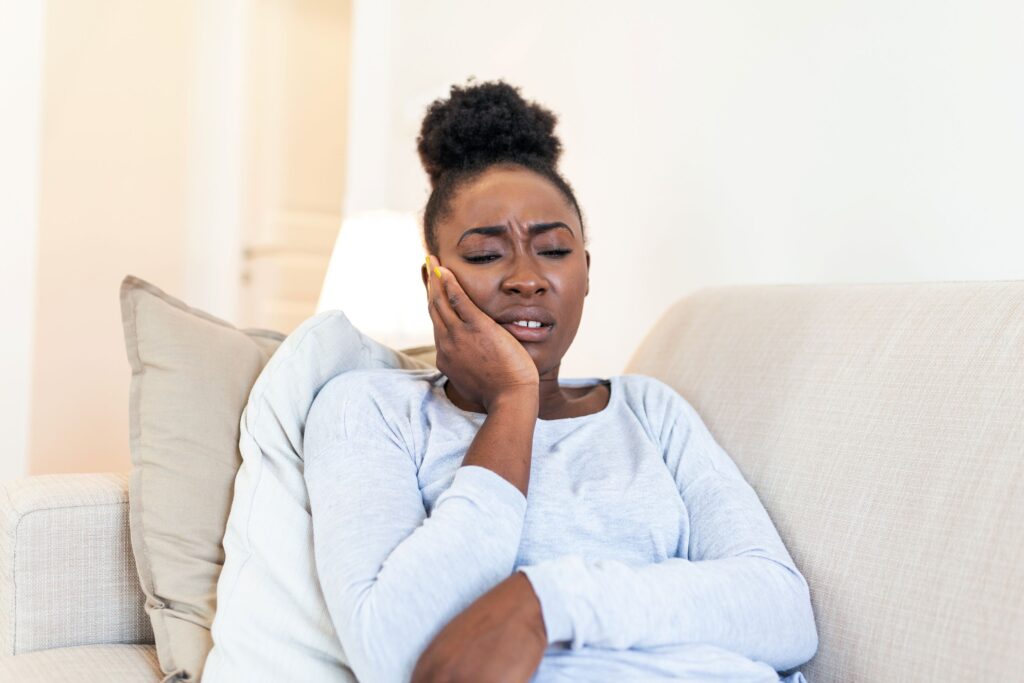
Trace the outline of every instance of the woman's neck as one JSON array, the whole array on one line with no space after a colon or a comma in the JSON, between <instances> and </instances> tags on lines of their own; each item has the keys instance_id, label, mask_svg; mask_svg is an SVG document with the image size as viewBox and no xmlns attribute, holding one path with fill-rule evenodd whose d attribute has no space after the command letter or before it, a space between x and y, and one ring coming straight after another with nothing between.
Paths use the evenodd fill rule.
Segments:
<instances>
[{"instance_id":1,"label":"woman's neck","mask_svg":"<svg viewBox=\"0 0 1024 683\"><path fill-rule=\"evenodd\" d=\"M566 388L559 385L557 367L553 371L541 375L538 388L539 396L539 405L538 418L548 420L557 419L595 412L580 404L582 397L589 394L591 387L581 388ZM477 402L467 398L460 392L457 384L449 377L444 388L447 396L455 406L465 411L486 414L484 407Z\"/></svg>"}]
</instances>

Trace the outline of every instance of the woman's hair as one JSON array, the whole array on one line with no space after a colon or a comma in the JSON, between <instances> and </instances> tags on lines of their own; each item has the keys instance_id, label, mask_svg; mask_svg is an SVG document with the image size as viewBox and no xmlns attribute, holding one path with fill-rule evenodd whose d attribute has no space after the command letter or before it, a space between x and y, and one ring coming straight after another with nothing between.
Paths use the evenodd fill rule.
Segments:
<instances>
[{"instance_id":1,"label":"woman's hair","mask_svg":"<svg viewBox=\"0 0 1024 683\"><path fill-rule=\"evenodd\" d=\"M430 179L432 190L424 211L424 240L430 253L437 254L436 225L449 211L451 201L459 187L495 164L514 164L532 171L551 181L565 196L579 216L582 228L582 214L570 185L556 169L562 145L553 131L558 118L549 110L535 103L524 100L518 89L502 81L475 83L471 80L463 87L452 85L448 99L437 99L429 106L416 144L421 162Z\"/></svg>"}]
</instances>

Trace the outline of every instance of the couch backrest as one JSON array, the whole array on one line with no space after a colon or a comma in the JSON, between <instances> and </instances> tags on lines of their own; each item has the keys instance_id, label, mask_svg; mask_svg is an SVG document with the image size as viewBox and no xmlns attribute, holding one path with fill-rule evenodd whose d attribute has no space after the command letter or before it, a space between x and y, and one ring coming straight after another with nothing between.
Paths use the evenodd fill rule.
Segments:
<instances>
[{"instance_id":1,"label":"couch backrest","mask_svg":"<svg viewBox=\"0 0 1024 683\"><path fill-rule=\"evenodd\" d=\"M625 372L654 375L672 386L691 402L758 493L810 586L820 640L817 655L800 669L810 681L859 681L1018 680L1024 668L1024 281L740 286L703 289L680 300L663 316L634 354Z\"/></svg>"}]
</instances>

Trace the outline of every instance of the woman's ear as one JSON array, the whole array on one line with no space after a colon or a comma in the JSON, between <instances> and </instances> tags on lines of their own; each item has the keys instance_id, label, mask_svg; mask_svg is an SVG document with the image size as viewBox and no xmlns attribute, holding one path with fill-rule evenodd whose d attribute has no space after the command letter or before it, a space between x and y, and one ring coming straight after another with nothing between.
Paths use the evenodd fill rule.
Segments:
<instances>
[{"instance_id":1,"label":"woman's ear","mask_svg":"<svg viewBox=\"0 0 1024 683\"><path fill-rule=\"evenodd\" d=\"M421 278L426 291L429 297L429 275L425 264L420 266L421 272Z\"/></svg>"},{"instance_id":2,"label":"woman's ear","mask_svg":"<svg viewBox=\"0 0 1024 683\"><path fill-rule=\"evenodd\" d=\"M587 296L589 292L589 273L591 256L590 255L589 250L585 250L586 263L587 269L587 284L584 296Z\"/></svg>"}]
</instances>

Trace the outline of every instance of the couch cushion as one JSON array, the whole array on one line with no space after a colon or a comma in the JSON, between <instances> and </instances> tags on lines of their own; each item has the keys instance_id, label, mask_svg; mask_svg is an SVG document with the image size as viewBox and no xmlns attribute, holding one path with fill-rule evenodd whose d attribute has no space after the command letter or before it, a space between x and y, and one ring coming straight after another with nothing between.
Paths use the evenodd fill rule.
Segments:
<instances>
[{"instance_id":1,"label":"couch cushion","mask_svg":"<svg viewBox=\"0 0 1024 683\"><path fill-rule=\"evenodd\" d=\"M153 643L150 621L143 610L144 597L140 589L137 571L130 551L128 515L127 474L87 474L39 475L0 483L0 620L0 657L59 647L107 643Z\"/></svg>"},{"instance_id":2,"label":"couch cushion","mask_svg":"<svg viewBox=\"0 0 1024 683\"><path fill-rule=\"evenodd\" d=\"M116 645L106 644L52 649L9 657L0 657L0 681L23 683L155 683L161 676L155 649L152 645Z\"/></svg>"},{"instance_id":3,"label":"couch cushion","mask_svg":"<svg viewBox=\"0 0 1024 683\"><path fill-rule=\"evenodd\" d=\"M221 543L229 509L232 483L240 461L238 420L255 379L285 336L277 332L257 329L241 330L222 320L191 307L139 278L127 275L121 285L121 303L127 353L132 372L130 391L130 445L133 467L130 483L130 522L132 545L163 672L185 672L198 677L211 643L209 629L214 614L216 584L224 558Z\"/></svg>"},{"instance_id":4,"label":"couch cushion","mask_svg":"<svg viewBox=\"0 0 1024 683\"><path fill-rule=\"evenodd\" d=\"M361 334L340 311L327 311L305 321L286 339L256 381L242 416L240 445L243 461L235 481L234 498L223 542L227 557L217 589L218 607L212 630L214 645L206 664L204 683L279 681L287 680L350 683L355 680L330 619L315 570L310 506L303 476L303 434L307 413L322 385L339 374L355 368L387 367L428 368L433 359L433 347L414 349L418 359L396 352Z\"/></svg>"},{"instance_id":5,"label":"couch cushion","mask_svg":"<svg viewBox=\"0 0 1024 683\"><path fill-rule=\"evenodd\" d=\"M750 286L706 289L686 297L665 314L638 349L626 371L652 375L668 383L691 402L757 492L810 585L820 638L818 654L801 669L810 681L949 680L1017 680L1024 669L1024 385L1024 281L884 284Z\"/></svg>"}]
</instances>

